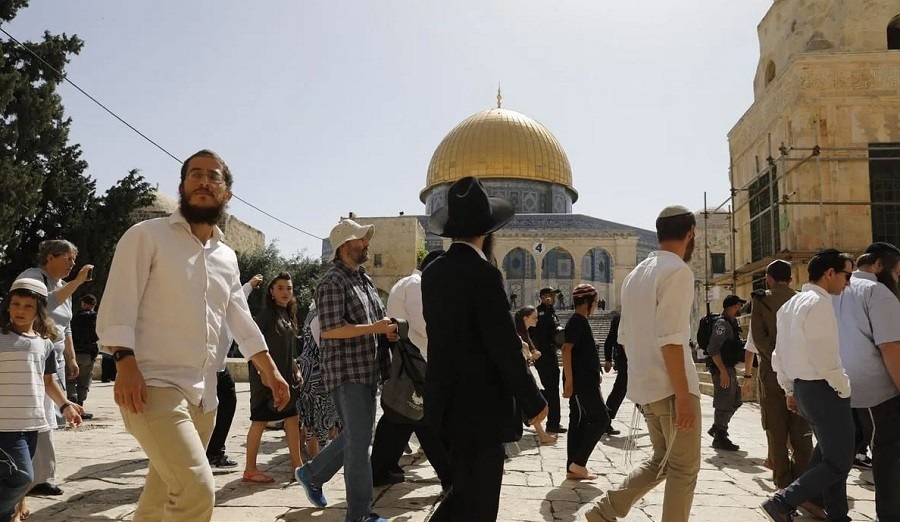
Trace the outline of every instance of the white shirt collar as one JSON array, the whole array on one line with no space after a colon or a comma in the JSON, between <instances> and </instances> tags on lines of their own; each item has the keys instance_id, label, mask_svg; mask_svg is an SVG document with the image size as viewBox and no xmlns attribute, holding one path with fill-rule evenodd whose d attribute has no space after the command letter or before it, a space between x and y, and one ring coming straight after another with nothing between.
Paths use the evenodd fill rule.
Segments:
<instances>
[{"instance_id":1,"label":"white shirt collar","mask_svg":"<svg viewBox=\"0 0 900 522\"><path fill-rule=\"evenodd\" d=\"M813 283L805 283L802 287L802 291L812 291L824 297L834 297L829 293L825 289L818 285Z\"/></svg>"},{"instance_id":2,"label":"white shirt collar","mask_svg":"<svg viewBox=\"0 0 900 522\"><path fill-rule=\"evenodd\" d=\"M177 224L187 228L190 233L190 225L179 209L170 215L168 219L170 224L176 225ZM217 242L221 241L223 235L219 227L217 225L213 227L212 237L209 239Z\"/></svg>"},{"instance_id":3,"label":"white shirt collar","mask_svg":"<svg viewBox=\"0 0 900 522\"><path fill-rule=\"evenodd\" d=\"M453 241L452 245L453 244L462 244L467 245L476 251L479 256L486 261L488 261L487 260L486 256L482 250L475 245L474 244L462 241Z\"/></svg>"}]
</instances>

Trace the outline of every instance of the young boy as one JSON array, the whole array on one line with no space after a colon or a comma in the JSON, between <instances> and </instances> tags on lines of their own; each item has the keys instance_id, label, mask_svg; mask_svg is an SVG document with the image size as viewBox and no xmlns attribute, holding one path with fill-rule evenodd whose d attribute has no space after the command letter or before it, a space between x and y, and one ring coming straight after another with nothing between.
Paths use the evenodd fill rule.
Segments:
<instances>
[{"instance_id":1,"label":"young boy","mask_svg":"<svg viewBox=\"0 0 900 522\"><path fill-rule=\"evenodd\" d=\"M567 479L578 480L591 480L596 478L585 466L597 443L610 425L609 414L600 391L600 377L601 367L599 355L587 317L597 308L598 291L591 285L582 283L574 289L572 295L575 312L565 326L565 341L562 347L564 375L564 390L563 397L569 399L570 412L567 447Z\"/></svg>"}]
</instances>

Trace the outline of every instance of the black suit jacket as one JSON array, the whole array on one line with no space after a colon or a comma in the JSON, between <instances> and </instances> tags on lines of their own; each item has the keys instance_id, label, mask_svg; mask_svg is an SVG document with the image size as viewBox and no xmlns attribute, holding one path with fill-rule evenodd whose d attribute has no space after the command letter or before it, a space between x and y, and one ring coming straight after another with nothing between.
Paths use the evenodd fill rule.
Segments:
<instances>
[{"instance_id":1,"label":"black suit jacket","mask_svg":"<svg viewBox=\"0 0 900 522\"><path fill-rule=\"evenodd\" d=\"M423 309L428 338L428 361L425 388L425 418L443 437L489 437L499 442L511 442L521 438L523 419L531 419L538 415L546 403L528 370L521 352L521 341L514 328L500 271L482 258L469 245L452 244L447 253L428 265L422 276Z\"/></svg>"}]
</instances>

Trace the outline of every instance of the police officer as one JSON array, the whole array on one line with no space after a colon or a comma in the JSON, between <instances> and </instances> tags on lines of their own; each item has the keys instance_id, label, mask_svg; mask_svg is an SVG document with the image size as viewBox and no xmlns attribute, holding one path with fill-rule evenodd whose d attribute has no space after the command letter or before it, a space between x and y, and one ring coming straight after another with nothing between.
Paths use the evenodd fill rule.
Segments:
<instances>
[{"instance_id":1,"label":"police officer","mask_svg":"<svg viewBox=\"0 0 900 522\"><path fill-rule=\"evenodd\" d=\"M707 432L713 437L712 448L736 451L740 448L730 440L728 434L728 425L733 415L742 403L740 387L736 375L735 365L743 359L743 341L740 335L742 330L735 319L746 300L734 295L728 295L723 301L723 314L714 323L708 347L708 357L707 362L714 386L713 406L715 410L713 426Z\"/></svg>"},{"instance_id":2,"label":"police officer","mask_svg":"<svg viewBox=\"0 0 900 522\"><path fill-rule=\"evenodd\" d=\"M539 292L541 302L537 307L538 318L537 324L530 333L533 341L542 355L534 361L534 365L539 375L543 388L542 393L548 405L548 411L546 431L550 433L565 433L567 430L561 426L560 401L560 372L557 351L556 334L561 328L554 308L556 292L552 287L544 287Z\"/></svg>"}]
</instances>

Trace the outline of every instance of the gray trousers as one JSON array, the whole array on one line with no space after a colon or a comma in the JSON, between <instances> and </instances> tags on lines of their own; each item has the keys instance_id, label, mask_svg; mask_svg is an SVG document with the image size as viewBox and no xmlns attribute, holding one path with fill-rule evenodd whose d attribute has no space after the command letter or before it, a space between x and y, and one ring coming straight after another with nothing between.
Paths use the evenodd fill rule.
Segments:
<instances>
[{"instance_id":1,"label":"gray trousers","mask_svg":"<svg viewBox=\"0 0 900 522\"><path fill-rule=\"evenodd\" d=\"M848 474L852 466L854 454L854 428L849 398L840 398L826 380L807 381L796 379L794 383L794 396L801 415L809 421L817 442L808 469L781 493L775 493L775 499L788 506L795 508L805 501L824 493L824 506L829 515L829 521L849 521L846 483Z\"/></svg>"},{"instance_id":2,"label":"gray trousers","mask_svg":"<svg viewBox=\"0 0 900 522\"><path fill-rule=\"evenodd\" d=\"M727 368L727 370L730 380L728 388L722 388L720 384L719 372L717 366L712 366L710 372L714 387L713 405L714 409L714 419L713 426L723 431L727 432L730 421L737 409L742 405L741 390L737 380L735 367Z\"/></svg>"}]
</instances>

